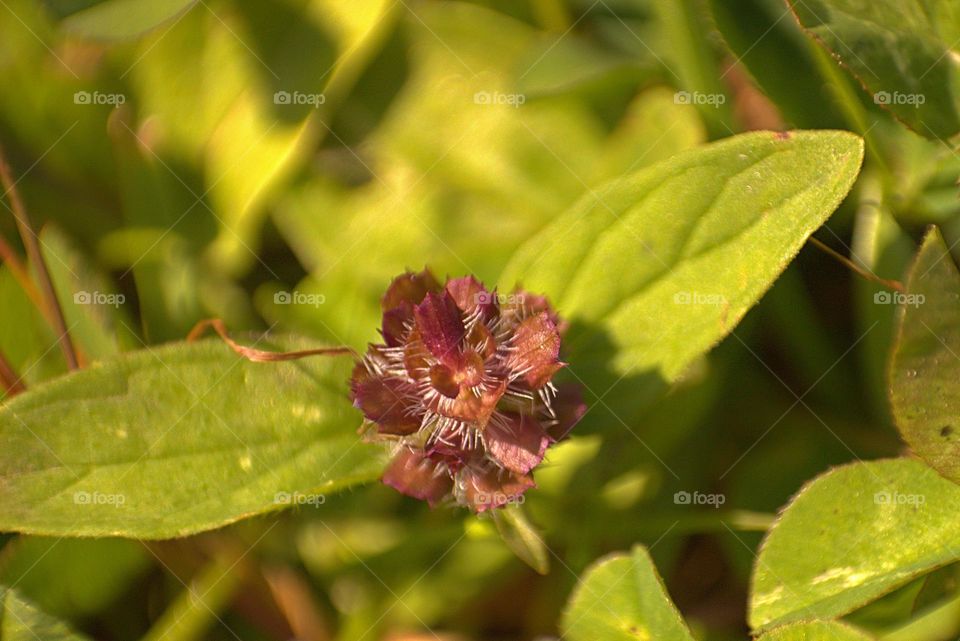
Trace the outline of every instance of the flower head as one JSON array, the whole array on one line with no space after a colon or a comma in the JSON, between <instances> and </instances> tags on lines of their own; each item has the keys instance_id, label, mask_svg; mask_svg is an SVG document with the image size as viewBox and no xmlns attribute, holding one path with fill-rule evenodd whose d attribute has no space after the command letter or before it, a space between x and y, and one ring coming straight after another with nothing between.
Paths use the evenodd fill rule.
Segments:
<instances>
[{"instance_id":1,"label":"flower head","mask_svg":"<svg viewBox=\"0 0 960 641\"><path fill-rule=\"evenodd\" d=\"M397 450L383 477L383 482L406 494L435 504L449 497L479 512L512 502L535 484L531 473L542 460L548 447L565 436L585 411L577 386L555 386L550 380L565 365L559 360L562 326L546 299L517 290L506 297L490 291L472 276L452 279L441 285L429 270L397 276L382 298L382 344L373 344L355 368L351 383L352 400L365 416L363 430L374 440L396 440Z\"/></svg>"}]
</instances>

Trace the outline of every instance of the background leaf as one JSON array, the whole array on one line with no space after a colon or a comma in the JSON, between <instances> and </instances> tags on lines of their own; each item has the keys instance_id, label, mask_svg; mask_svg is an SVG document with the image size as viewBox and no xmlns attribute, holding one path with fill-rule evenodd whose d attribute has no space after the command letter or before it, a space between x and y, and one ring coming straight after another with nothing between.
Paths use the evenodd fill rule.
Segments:
<instances>
[{"instance_id":1,"label":"background leaf","mask_svg":"<svg viewBox=\"0 0 960 641\"><path fill-rule=\"evenodd\" d=\"M646 549L639 545L634 547L631 554L615 554L599 561L587 570L574 593L563 616L561 627L564 637L574 641L634 641L638 639L669 639L673 641L693 641L693 638L667 592Z\"/></svg>"},{"instance_id":2,"label":"background leaf","mask_svg":"<svg viewBox=\"0 0 960 641\"><path fill-rule=\"evenodd\" d=\"M960 558L960 519L956 518L960 502L960 487L944 479L922 462L910 459L894 459L844 465L813 480L788 505L763 542L754 570L748 616L752 628L759 629L806 618L828 618L843 615L924 573Z\"/></svg>"},{"instance_id":3,"label":"background leaf","mask_svg":"<svg viewBox=\"0 0 960 641\"><path fill-rule=\"evenodd\" d=\"M800 23L854 74L871 95L873 102L887 108L916 132L926 137L947 138L960 131L960 120L956 98L960 73L952 50L960 33L960 14L951 0L933 0L929 2L903 2L899 0L877 0L867 3L856 0L788 0ZM909 96L920 97L908 101Z\"/></svg>"},{"instance_id":4,"label":"background leaf","mask_svg":"<svg viewBox=\"0 0 960 641\"><path fill-rule=\"evenodd\" d=\"M355 431L360 419L345 396L349 359L320 358L284 364L251 363L236 356L218 340L196 344L175 344L133 353L60 378L15 397L0 410L0 440L7 444L0 456L0 529L52 535L166 538L201 531L290 504L293 494L332 492L351 484L376 479L381 469L380 450L361 443Z\"/></svg>"},{"instance_id":5,"label":"background leaf","mask_svg":"<svg viewBox=\"0 0 960 641\"><path fill-rule=\"evenodd\" d=\"M960 482L960 377L960 274L938 229L931 228L909 272L890 369L890 399L896 421L904 439L918 455L950 479Z\"/></svg>"},{"instance_id":6,"label":"background leaf","mask_svg":"<svg viewBox=\"0 0 960 641\"><path fill-rule=\"evenodd\" d=\"M65 624L50 616L22 597L16 590L0 586L0 633L0 637L5 641L88 641L89 638L73 631Z\"/></svg>"},{"instance_id":7,"label":"background leaf","mask_svg":"<svg viewBox=\"0 0 960 641\"><path fill-rule=\"evenodd\" d=\"M869 641L873 638L865 633L845 624L833 621L815 621L787 625L771 631L761 636L758 641Z\"/></svg>"},{"instance_id":8,"label":"background leaf","mask_svg":"<svg viewBox=\"0 0 960 641\"><path fill-rule=\"evenodd\" d=\"M862 141L847 132L803 131L786 134L756 132L737 136L681 154L585 195L580 202L519 249L500 278L501 287L508 292L516 283L533 292L546 293L572 325L566 347L575 372L582 380L602 381L602 369L610 366L615 377L651 374L674 380L693 360L730 332L791 260L806 239L832 213L855 181L862 157Z\"/></svg>"},{"instance_id":9,"label":"background leaf","mask_svg":"<svg viewBox=\"0 0 960 641\"><path fill-rule=\"evenodd\" d=\"M134 38L143 34L180 15L194 5L197 0L96 0L92 1L60 0L46 0L47 5L62 19L61 27L72 34L86 38L101 40L120 40Z\"/></svg>"}]
</instances>

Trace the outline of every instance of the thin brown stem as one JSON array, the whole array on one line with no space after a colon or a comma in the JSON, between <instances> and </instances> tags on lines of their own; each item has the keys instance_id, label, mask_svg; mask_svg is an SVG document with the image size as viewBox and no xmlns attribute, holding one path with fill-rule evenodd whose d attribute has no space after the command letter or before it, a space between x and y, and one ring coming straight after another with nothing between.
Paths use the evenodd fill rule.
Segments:
<instances>
[{"instance_id":1,"label":"thin brown stem","mask_svg":"<svg viewBox=\"0 0 960 641\"><path fill-rule=\"evenodd\" d=\"M192 342L196 340L205 332L208 327L212 327L226 344L237 354L253 362L271 362L293 360L316 355L349 355L357 357L357 353L351 348L347 347L324 348L286 352L275 352L257 349L241 345L233 340L229 335L221 318L204 319L197 323L187 336L187 341Z\"/></svg>"},{"instance_id":2,"label":"thin brown stem","mask_svg":"<svg viewBox=\"0 0 960 641\"><path fill-rule=\"evenodd\" d=\"M55 291L49 271L41 251L37 235L18 192L2 148L0 148L0 182L9 201L29 260L36 270L40 289L46 301L46 307L50 312L59 344L69 369L73 370L79 367L77 355L67 327L64 315Z\"/></svg>"},{"instance_id":3,"label":"thin brown stem","mask_svg":"<svg viewBox=\"0 0 960 641\"><path fill-rule=\"evenodd\" d=\"M867 280L896 291L901 292L905 291L904 285L900 281L881 278L875 274L864 269L849 259L836 251L816 238L811 236L809 239L811 243L819 249L837 260L857 274Z\"/></svg>"},{"instance_id":4,"label":"thin brown stem","mask_svg":"<svg viewBox=\"0 0 960 641\"><path fill-rule=\"evenodd\" d=\"M39 292L30 277L29 272L17 253L9 244L4 237L0 234L0 263L7 265L11 273L23 290L33 303L42 313L46 313L46 308L41 297Z\"/></svg>"},{"instance_id":5,"label":"thin brown stem","mask_svg":"<svg viewBox=\"0 0 960 641\"><path fill-rule=\"evenodd\" d=\"M4 355L0 352L0 382L8 398L26 390L26 386L16 372Z\"/></svg>"}]
</instances>

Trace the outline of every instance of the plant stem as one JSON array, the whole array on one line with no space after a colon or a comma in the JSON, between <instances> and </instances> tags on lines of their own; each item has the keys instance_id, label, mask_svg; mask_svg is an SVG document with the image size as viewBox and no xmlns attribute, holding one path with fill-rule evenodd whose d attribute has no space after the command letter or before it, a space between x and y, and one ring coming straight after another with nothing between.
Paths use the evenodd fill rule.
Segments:
<instances>
[{"instance_id":1,"label":"plant stem","mask_svg":"<svg viewBox=\"0 0 960 641\"><path fill-rule=\"evenodd\" d=\"M6 264L26 295L30 298L34 305L43 312L45 307L38 291L30 278L29 272L24 264L13 248L7 243L6 239L0 236L0 263Z\"/></svg>"},{"instance_id":2,"label":"plant stem","mask_svg":"<svg viewBox=\"0 0 960 641\"><path fill-rule=\"evenodd\" d=\"M2 385L7 397L9 397L27 390L21 379L2 352L0 352L0 385Z\"/></svg>"},{"instance_id":3,"label":"plant stem","mask_svg":"<svg viewBox=\"0 0 960 641\"><path fill-rule=\"evenodd\" d=\"M53 322L55 331L59 335L57 339L69 369L73 370L78 368L78 360L52 280L38 242L38 238L12 178L10 168L2 149L0 147L0 182L9 201L30 263L35 267L40 287Z\"/></svg>"},{"instance_id":4,"label":"plant stem","mask_svg":"<svg viewBox=\"0 0 960 641\"><path fill-rule=\"evenodd\" d=\"M864 269L849 259L828 246L815 237L811 236L808 240L815 246L837 260L860 276L870 281L899 292L904 292L904 285L898 281L881 278L875 274Z\"/></svg>"}]
</instances>

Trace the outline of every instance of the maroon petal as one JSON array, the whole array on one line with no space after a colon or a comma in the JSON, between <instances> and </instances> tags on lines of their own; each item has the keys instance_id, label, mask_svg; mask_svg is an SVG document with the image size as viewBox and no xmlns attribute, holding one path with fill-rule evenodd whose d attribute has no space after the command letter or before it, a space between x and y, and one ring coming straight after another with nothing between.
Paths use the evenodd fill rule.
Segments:
<instances>
[{"instance_id":1,"label":"maroon petal","mask_svg":"<svg viewBox=\"0 0 960 641\"><path fill-rule=\"evenodd\" d=\"M460 362L460 354L465 332L460 311L452 297L447 292L439 293L430 292L414 310L415 317L422 341L433 356L452 369L458 369Z\"/></svg>"},{"instance_id":2,"label":"maroon petal","mask_svg":"<svg viewBox=\"0 0 960 641\"><path fill-rule=\"evenodd\" d=\"M404 337L407 333L408 324L413 320L413 306L409 303L405 301L399 305L384 312L382 316L381 333L387 346L394 347L402 345Z\"/></svg>"},{"instance_id":3,"label":"maroon petal","mask_svg":"<svg viewBox=\"0 0 960 641\"><path fill-rule=\"evenodd\" d=\"M524 319L515 330L512 343L515 350L508 359L507 366L515 372L523 372L523 378L531 388L538 389L544 386L563 365L558 359L561 339L555 324L547 312L541 312L537 315Z\"/></svg>"},{"instance_id":4,"label":"maroon petal","mask_svg":"<svg viewBox=\"0 0 960 641\"><path fill-rule=\"evenodd\" d=\"M542 461L550 440L543 428L534 418L515 414L508 414L505 421L494 420L489 423L484 431L484 441L488 453L501 466L522 475L527 474Z\"/></svg>"},{"instance_id":5,"label":"maroon petal","mask_svg":"<svg viewBox=\"0 0 960 641\"><path fill-rule=\"evenodd\" d=\"M429 269L425 269L418 273L406 272L393 280L381 300L381 307L384 312L399 307L404 303L411 305L416 305L422 302L427 293L441 291L441 286Z\"/></svg>"},{"instance_id":6,"label":"maroon petal","mask_svg":"<svg viewBox=\"0 0 960 641\"><path fill-rule=\"evenodd\" d=\"M379 432L383 434L402 435L414 433L419 429L421 421L416 411L417 403L416 399L405 382L399 379L378 377L360 374L355 370L354 379L351 386L352 398L355 406L362 411L367 419L377 424ZM358 369L364 367L358 364Z\"/></svg>"},{"instance_id":7,"label":"maroon petal","mask_svg":"<svg viewBox=\"0 0 960 641\"><path fill-rule=\"evenodd\" d=\"M553 402L552 406L556 415L556 423L548 428L549 435L555 442L565 438L587 411L587 406L583 399L581 387L578 383L567 382L559 385L557 397Z\"/></svg>"},{"instance_id":8,"label":"maroon petal","mask_svg":"<svg viewBox=\"0 0 960 641\"><path fill-rule=\"evenodd\" d=\"M458 501L470 507L478 513L522 500L520 498L525 491L535 486L533 479L527 475L521 475L492 466L488 467L470 466L461 470L457 475L456 490Z\"/></svg>"},{"instance_id":9,"label":"maroon petal","mask_svg":"<svg viewBox=\"0 0 960 641\"><path fill-rule=\"evenodd\" d=\"M448 470L442 462L430 458L420 452L404 448L396 454L382 476L383 483L406 495L422 500L426 500L432 506L450 494L453 487L453 482Z\"/></svg>"},{"instance_id":10,"label":"maroon petal","mask_svg":"<svg viewBox=\"0 0 960 641\"><path fill-rule=\"evenodd\" d=\"M486 320L491 319L498 309L496 293L489 292L482 283L472 276L465 277L449 280L446 284L446 289L460 309L467 313L471 313L478 309L481 309L481 319Z\"/></svg>"}]
</instances>

